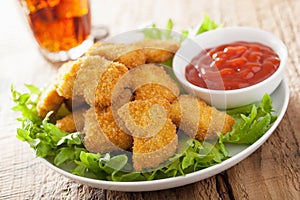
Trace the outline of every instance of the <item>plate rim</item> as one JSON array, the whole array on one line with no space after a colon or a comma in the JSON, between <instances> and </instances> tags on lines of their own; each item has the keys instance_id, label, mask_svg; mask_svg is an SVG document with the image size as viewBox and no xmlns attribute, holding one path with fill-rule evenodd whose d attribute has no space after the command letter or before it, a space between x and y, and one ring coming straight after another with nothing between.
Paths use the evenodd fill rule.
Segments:
<instances>
[{"instance_id":1,"label":"plate rim","mask_svg":"<svg viewBox=\"0 0 300 200\"><path fill-rule=\"evenodd\" d=\"M250 145L243 150L234 155L226 160L220 163L204 169L181 176L155 180L147 181L142 181L120 182L113 181L101 180L78 176L64 170L54 165L44 158L39 158L43 163L53 170L79 183L88 185L94 187L109 190L129 192L138 192L147 191L162 190L182 186L189 184L208 178L228 169L232 167L246 158L259 148L273 133L279 124L282 120L286 112L289 102L290 95L290 91L286 76L284 77L281 83L271 95L278 90L279 87L283 87L284 97L281 102L282 102L281 110L277 112L277 119L265 134L254 143Z\"/></svg>"}]
</instances>

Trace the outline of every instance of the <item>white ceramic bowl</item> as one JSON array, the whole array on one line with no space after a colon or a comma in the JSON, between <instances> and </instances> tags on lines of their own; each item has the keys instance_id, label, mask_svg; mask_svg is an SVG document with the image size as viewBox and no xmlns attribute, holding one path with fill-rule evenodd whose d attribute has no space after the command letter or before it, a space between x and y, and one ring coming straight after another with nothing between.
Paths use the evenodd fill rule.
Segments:
<instances>
[{"instance_id":1,"label":"white ceramic bowl","mask_svg":"<svg viewBox=\"0 0 300 200\"><path fill-rule=\"evenodd\" d=\"M206 32L199 35L194 38L190 38L184 41L174 57L173 64L173 70L175 75L186 91L201 98L209 104L220 109L227 109L241 106L253 103L259 101L265 93L271 94L278 86L284 76L284 70L288 56L286 47L281 40L270 33L259 29L247 27L229 27L225 28L222 28ZM192 84L185 79L185 69L192 59L204 49L218 46L224 44L237 41L258 42L270 47L278 54L281 62L279 68L269 77L265 80L252 86L240 89L230 90L213 90L199 87Z\"/></svg>"}]
</instances>

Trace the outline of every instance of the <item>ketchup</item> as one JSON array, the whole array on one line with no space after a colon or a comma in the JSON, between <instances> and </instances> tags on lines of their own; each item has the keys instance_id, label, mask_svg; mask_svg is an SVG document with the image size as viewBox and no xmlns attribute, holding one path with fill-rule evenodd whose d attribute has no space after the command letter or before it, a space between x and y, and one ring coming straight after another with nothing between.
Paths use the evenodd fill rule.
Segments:
<instances>
[{"instance_id":1,"label":"ketchup","mask_svg":"<svg viewBox=\"0 0 300 200\"><path fill-rule=\"evenodd\" d=\"M226 44L212 48L206 49L193 58L190 64L186 66L185 73L186 79L191 83L199 87L217 90L233 90L248 87L266 79L274 73L278 68L280 64L280 61L279 57L271 48L260 43L253 43L240 41L235 43Z\"/></svg>"}]
</instances>

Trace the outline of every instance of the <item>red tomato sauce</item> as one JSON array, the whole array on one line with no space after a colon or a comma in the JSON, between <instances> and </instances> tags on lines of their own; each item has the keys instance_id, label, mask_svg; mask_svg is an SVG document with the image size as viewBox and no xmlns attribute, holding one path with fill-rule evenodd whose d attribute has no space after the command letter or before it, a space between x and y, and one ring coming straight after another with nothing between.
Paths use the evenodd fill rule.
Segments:
<instances>
[{"instance_id":1,"label":"red tomato sauce","mask_svg":"<svg viewBox=\"0 0 300 200\"><path fill-rule=\"evenodd\" d=\"M266 79L274 73L278 68L280 64L280 60L279 57L271 48L260 43L253 43L240 41L228 44L226 44L213 48L206 49L193 58L190 64L186 66L185 73L186 79L191 83L199 87L217 90L231 90L243 88L256 84Z\"/></svg>"}]
</instances>

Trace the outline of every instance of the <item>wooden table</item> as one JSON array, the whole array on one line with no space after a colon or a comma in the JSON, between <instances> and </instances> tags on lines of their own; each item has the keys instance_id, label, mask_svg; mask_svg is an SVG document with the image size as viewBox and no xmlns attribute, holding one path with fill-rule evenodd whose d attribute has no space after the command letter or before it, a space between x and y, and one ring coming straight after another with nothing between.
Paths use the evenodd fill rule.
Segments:
<instances>
[{"instance_id":1,"label":"wooden table","mask_svg":"<svg viewBox=\"0 0 300 200\"><path fill-rule=\"evenodd\" d=\"M243 25L261 28L271 32L283 40L288 47L289 55L286 73L290 88L290 101L287 112L279 126L270 138L259 149L246 159L233 167L213 177L185 186L161 191L129 193L105 190L89 187L70 180L48 168L37 159L27 145L16 139L16 129L19 125L15 119L18 115L10 110L13 104L10 95L10 85L14 84L16 88L22 90L24 83L30 83L43 87L58 70L55 66L43 59L35 45L23 14L16 0L12 1L0 1L0 18L1 22L0 41L0 141L1 152L0 157L0 199L158 199L296 199L300 199L300 94L300 0L209 0L158 0L150 1L128 0L92 0L93 24L102 24L108 26L112 34L118 33L135 28L146 22L155 21L160 27L164 26L168 18L172 18L175 24L175 30L179 31L190 26L196 26L202 19L204 11L214 20L227 26Z\"/></svg>"}]
</instances>

